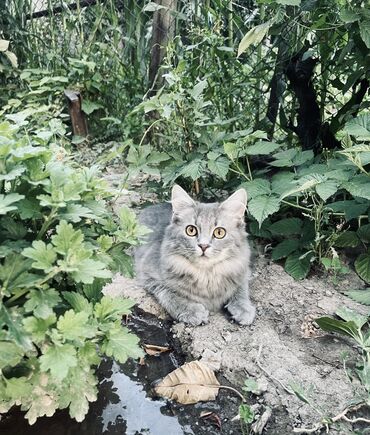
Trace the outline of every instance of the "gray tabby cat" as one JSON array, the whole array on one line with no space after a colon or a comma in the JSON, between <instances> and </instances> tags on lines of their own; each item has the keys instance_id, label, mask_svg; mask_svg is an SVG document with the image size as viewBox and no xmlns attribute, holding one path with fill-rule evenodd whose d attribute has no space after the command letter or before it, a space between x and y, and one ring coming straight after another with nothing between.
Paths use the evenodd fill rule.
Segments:
<instances>
[{"instance_id":1,"label":"gray tabby cat","mask_svg":"<svg viewBox=\"0 0 370 435\"><path fill-rule=\"evenodd\" d=\"M195 202L181 187L175 185L172 190L171 204L159 204L144 209L139 218L139 222L152 229L146 244L139 247L135 253L135 258L137 277L146 290L153 294L159 302L174 319L194 325L208 322L209 311L215 311L225 306L234 320L243 325L251 325L255 316L255 308L250 300L248 291L250 251L245 230L244 216L247 199L246 192L241 188L224 202L208 204Z\"/></svg>"}]
</instances>

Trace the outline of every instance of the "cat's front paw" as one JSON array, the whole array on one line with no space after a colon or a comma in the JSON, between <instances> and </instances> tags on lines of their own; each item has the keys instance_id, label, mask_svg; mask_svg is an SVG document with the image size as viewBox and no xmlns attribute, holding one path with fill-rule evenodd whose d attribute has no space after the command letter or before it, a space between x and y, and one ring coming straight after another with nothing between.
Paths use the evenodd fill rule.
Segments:
<instances>
[{"instance_id":1,"label":"cat's front paw","mask_svg":"<svg viewBox=\"0 0 370 435\"><path fill-rule=\"evenodd\" d=\"M252 324L255 317L256 311L255 307L251 304L246 306L244 305L230 304L226 306L233 319L238 323L242 325L248 325Z\"/></svg>"},{"instance_id":2,"label":"cat's front paw","mask_svg":"<svg viewBox=\"0 0 370 435\"><path fill-rule=\"evenodd\" d=\"M209 312L202 304L194 303L187 306L185 311L178 315L178 321L186 323L195 326L202 324L208 323Z\"/></svg>"}]
</instances>

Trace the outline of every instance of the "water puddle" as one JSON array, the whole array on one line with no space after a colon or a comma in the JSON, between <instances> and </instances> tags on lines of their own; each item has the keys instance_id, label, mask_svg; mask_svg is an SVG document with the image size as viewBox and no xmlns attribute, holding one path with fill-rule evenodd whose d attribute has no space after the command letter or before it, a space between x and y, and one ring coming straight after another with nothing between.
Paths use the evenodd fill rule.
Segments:
<instances>
[{"instance_id":1,"label":"water puddle","mask_svg":"<svg viewBox=\"0 0 370 435\"><path fill-rule=\"evenodd\" d=\"M104 360L98 370L99 382L98 400L90 405L90 410L84 421L80 424L69 418L67 411L58 411L52 418L40 418L33 426L29 426L22 413L17 408L7 414L0 423L0 435L112 435L137 435L141 434L158 435L172 435L235 434L239 433L238 424L230 423L230 418L237 413L237 400L222 392L216 402L201 403L194 406L183 406L151 397L151 384L184 363L185 359L178 344L172 338L169 324L138 310L132 316L128 325L141 339L142 343L168 347L172 350L157 356L145 356L145 364L141 365L134 361L129 361L124 364L119 364L109 359ZM202 420L201 411L211 411L219 414L223 422L223 427L221 431L209 421Z\"/></svg>"}]
</instances>

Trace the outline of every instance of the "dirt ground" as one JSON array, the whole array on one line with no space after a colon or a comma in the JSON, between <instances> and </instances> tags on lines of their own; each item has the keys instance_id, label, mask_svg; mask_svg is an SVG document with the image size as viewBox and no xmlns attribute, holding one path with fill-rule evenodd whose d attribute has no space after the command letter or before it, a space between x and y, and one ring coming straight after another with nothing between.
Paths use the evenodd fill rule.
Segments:
<instances>
[{"instance_id":1,"label":"dirt ground","mask_svg":"<svg viewBox=\"0 0 370 435\"><path fill-rule=\"evenodd\" d=\"M350 273L335 286L329 277L313 276L301 281L296 281L286 273L281 265L270 262L262 256L256 256L253 261L253 276L251 284L251 296L257 306L257 318L251 327L242 327L230 321L225 312L212 315L207 325L192 327L179 323L174 323L172 329L174 336L179 340L188 360L199 359L207 363L240 391L246 378L254 378L258 383L258 392L249 396L257 417L257 422L253 427L255 433L281 435L293 433L294 428L311 427L323 417L333 417L340 413L354 396L356 387L348 378L343 368L343 355L349 354L349 365L357 351L351 342L338 336L323 333L314 326L312 320L323 315L332 315L340 307L346 306L364 314L368 313L368 308L354 302L340 292L364 286L355 273ZM133 281L117 275L105 291L110 294L134 298L141 309L161 317L167 316L162 308ZM151 193L140 193L139 184L126 190L122 189L113 205L116 209L125 203L133 207L144 202L156 202L156 196ZM300 385L309 396L316 410L291 393L291 385ZM331 426L329 433L336 434L356 433L349 423L341 422ZM122 177L116 170L110 170L105 177L112 186L117 185Z\"/></svg>"}]
</instances>

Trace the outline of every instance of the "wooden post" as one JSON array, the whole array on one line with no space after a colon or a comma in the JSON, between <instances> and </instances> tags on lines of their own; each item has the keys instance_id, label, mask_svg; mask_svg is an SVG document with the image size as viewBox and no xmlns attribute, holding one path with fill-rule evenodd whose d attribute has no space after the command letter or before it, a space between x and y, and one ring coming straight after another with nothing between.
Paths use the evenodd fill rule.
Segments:
<instances>
[{"instance_id":1,"label":"wooden post","mask_svg":"<svg viewBox=\"0 0 370 435\"><path fill-rule=\"evenodd\" d=\"M149 96L153 96L161 85L162 81L162 76L159 70L166 52L166 48L169 41L174 36L175 24L175 18L173 13L177 8L177 0L156 0L156 3L162 7L155 11L153 17L152 46L151 57L149 69L149 81L150 87Z\"/></svg>"},{"instance_id":2,"label":"wooden post","mask_svg":"<svg viewBox=\"0 0 370 435\"><path fill-rule=\"evenodd\" d=\"M73 136L77 136L86 137L88 134L87 124L85 115L82 109L82 97L79 91L65 90L64 93L67 99L68 103L68 107L72 125Z\"/></svg>"}]
</instances>

